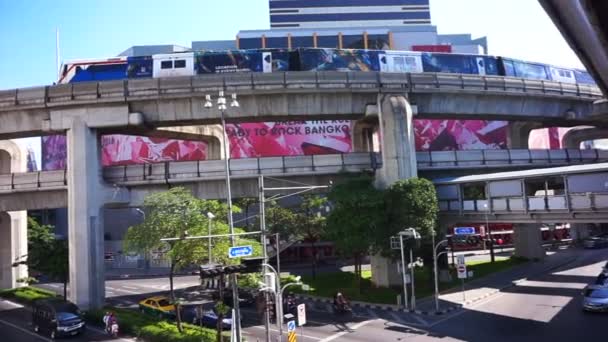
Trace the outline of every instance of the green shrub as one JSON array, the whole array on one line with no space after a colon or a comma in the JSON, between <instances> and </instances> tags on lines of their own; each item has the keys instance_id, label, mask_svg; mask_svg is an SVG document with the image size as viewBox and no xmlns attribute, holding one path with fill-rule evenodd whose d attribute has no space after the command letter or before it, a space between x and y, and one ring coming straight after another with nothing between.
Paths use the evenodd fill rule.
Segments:
<instances>
[{"instance_id":1,"label":"green shrub","mask_svg":"<svg viewBox=\"0 0 608 342\"><path fill-rule=\"evenodd\" d=\"M0 291L0 297L10 299L23 304L31 304L33 301L41 299L53 298L58 297L54 292L49 291L32 287L20 287L20 288L4 290Z\"/></svg>"}]
</instances>

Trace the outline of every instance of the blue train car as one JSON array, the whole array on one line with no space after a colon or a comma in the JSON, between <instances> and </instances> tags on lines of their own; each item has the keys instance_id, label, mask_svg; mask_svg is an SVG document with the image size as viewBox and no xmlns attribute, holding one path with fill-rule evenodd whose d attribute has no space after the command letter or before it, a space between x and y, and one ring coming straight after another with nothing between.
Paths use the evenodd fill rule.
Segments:
<instances>
[{"instance_id":1,"label":"blue train car","mask_svg":"<svg viewBox=\"0 0 608 342\"><path fill-rule=\"evenodd\" d=\"M233 51L207 51L195 53L195 69L197 74L221 73L242 72L273 72L273 57L271 52L266 52L254 50L235 50Z\"/></svg>"},{"instance_id":2,"label":"blue train car","mask_svg":"<svg viewBox=\"0 0 608 342\"><path fill-rule=\"evenodd\" d=\"M597 85L595 81L591 75L586 71L582 70L575 69L573 70L576 81L576 82L582 84Z\"/></svg>"},{"instance_id":3,"label":"blue train car","mask_svg":"<svg viewBox=\"0 0 608 342\"><path fill-rule=\"evenodd\" d=\"M118 57L114 58L89 60L84 60L74 61L63 65L61 76L57 83L61 84L79 82L98 81L117 80L126 78L127 70L127 61L126 57Z\"/></svg>"},{"instance_id":4,"label":"blue train car","mask_svg":"<svg viewBox=\"0 0 608 342\"><path fill-rule=\"evenodd\" d=\"M312 48L303 48L297 50L299 62L298 71L380 71L379 55L383 52L379 50L348 50Z\"/></svg>"},{"instance_id":5,"label":"blue train car","mask_svg":"<svg viewBox=\"0 0 608 342\"><path fill-rule=\"evenodd\" d=\"M422 63L424 72L431 72L454 73L488 75L500 75L499 70L498 59L492 56L459 54L439 53L422 53Z\"/></svg>"},{"instance_id":6,"label":"blue train car","mask_svg":"<svg viewBox=\"0 0 608 342\"><path fill-rule=\"evenodd\" d=\"M127 65L128 63L126 78L149 78L153 77L153 60L152 56L139 56L135 57L127 57Z\"/></svg>"},{"instance_id":7,"label":"blue train car","mask_svg":"<svg viewBox=\"0 0 608 342\"><path fill-rule=\"evenodd\" d=\"M501 62L501 66L503 70L502 75L507 76L543 80L551 80L550 73L546 65L541 63L527 62L519 60L508 58L503 57L499 57Z\"/></svg>"}]
</instances>

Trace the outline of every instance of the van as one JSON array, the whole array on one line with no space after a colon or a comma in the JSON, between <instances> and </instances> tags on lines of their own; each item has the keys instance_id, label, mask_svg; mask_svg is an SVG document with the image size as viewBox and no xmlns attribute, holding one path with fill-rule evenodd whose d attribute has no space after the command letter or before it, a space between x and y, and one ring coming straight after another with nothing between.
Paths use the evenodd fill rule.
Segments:
<instances>
[{"instance_id":1,"label":"van","mask_svg":"<svg viewBox=\"0 0 608 342\"><path fill-rule=\"evenodd\" d=\"M62 336L74 336L82 333L86 330L85 322L79 309L76 305L70 302L56 299L42 300L34 302L32 309L32 325L35 332L47 335L52 339Z\"/></svg>"}]
</instances>

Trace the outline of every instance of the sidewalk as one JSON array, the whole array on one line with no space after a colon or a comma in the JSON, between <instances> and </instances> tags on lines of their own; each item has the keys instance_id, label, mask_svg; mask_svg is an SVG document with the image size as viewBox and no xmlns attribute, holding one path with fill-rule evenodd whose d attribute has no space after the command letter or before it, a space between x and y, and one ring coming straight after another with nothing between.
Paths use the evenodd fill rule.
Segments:
<instances>
[{"instance_id":1,"label":"sidewalk","mask_svg":"<svg viewBox=\"0 0 608 342\"><path fill-rule=\"evenodd\" d=\"M543 261L533 262L533 261L469 282L465 282L465 295L463 301L463 294L460 287L443 292L439 297L439 306L440 310L436 313L434 298L431 296L418 301L417 300L415 313L420 314L443 314L461 307L466 306L488 297L504 289L514 285L514 283L520 280L542 274L567 264L575 260L578 254L576 248L568 248L556 252L547 256Z\"/></svg>"}]
</instances>

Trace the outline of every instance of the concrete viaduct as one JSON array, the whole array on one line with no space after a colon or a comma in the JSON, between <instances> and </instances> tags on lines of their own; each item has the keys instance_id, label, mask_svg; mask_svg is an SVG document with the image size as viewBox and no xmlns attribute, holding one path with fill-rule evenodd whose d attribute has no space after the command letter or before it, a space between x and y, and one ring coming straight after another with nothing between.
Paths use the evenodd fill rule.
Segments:
<instances>
[{"instance_id":1,"label":"concrete viaduct","mask_svg":"<svg viewBox=\"0 0 608 342\"><path fill-rule=\"evenodd\" d=\"M158 134L159 128L219 123L219 111L203 108L203 96L221 91L238 94L241 108L227 110L227 116L231 122L263 120L298 119L346 119L377 120L382 137L381 146L383 152L376 173L378 186L386 186L398 180L418 175L412 123L413 117L430 118L475 118L508 120L523 122L511 135L512 147L526 148L527 132L538 125L593 125L598 121L594 114L594 103L602 95L596 87L490 76L442 74L399 74L356 72L324 72L314 73L290 72L266 74L237 74L83 83L0 91L0 139L4 139L51 134L66 134L68 143L67 152L68 171L63 174L63 183L53 190L11 191L1 197L3 202L13 201L13 196L23 196L22 200L46 192L61 196L67 191L68 229L70 256L70 293L73 301L85 308L103 305L104 294L103 235L104 228L102 212L107 205L131 202L133 191L119 181L108 183L115 175L115 169L102 170L100 163L99 135L110 133L142 133ZM15 257L26 253L25 214L21 211L9 211L0 216L0 227L4 233L11 231L9 239L2 239L0 263L3 271L0 286L14 286L16 278L24 274L25 269L14 269L6 273ZM0 172L7 174L23 171L23 156L12 144L4 143L0 148ZM390 264L386 261L378 267L386 272L375 272L375 282L382 284L392 283L393 272L388 272ZM324 177L320 169L307 169L293 176ZM359 165L358 170L374 169L371 158L368 165ZM148 180L148 184L139 184L134 188L156 186ZM11 188L16 185L11 175ZM325 175L336 173L327 169Z\"/></svg>"}]
</instances>

